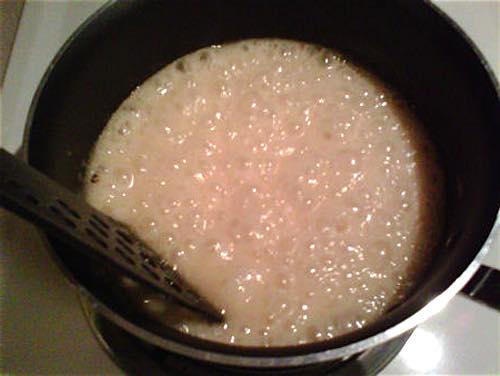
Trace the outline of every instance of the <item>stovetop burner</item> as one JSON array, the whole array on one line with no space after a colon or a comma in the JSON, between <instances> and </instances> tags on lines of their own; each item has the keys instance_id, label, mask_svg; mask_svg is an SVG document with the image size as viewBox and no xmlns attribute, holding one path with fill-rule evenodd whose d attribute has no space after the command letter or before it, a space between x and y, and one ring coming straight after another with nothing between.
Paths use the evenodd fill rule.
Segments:
<instances>
[{"instance_id":1,"label":"stovetop burner","mask_svg":"<svg viewBox=\"0 0 500 376\"><path fill-rule=\"evenodd\" d=\"M97 340L117 365L129 374L134 375L138 374L157 375L201 376L206 375L216 376L251 375L278 375L299 375L304 376L311 375L353 376L377 375L398 354L413 332L408 332L394 339L341 362L337 361L288 369L248 369L210 364L185 357L156 347L132 335L93 310L90 303L81 297L81 301L85 315Z\"/></svg>"}]
</instances>

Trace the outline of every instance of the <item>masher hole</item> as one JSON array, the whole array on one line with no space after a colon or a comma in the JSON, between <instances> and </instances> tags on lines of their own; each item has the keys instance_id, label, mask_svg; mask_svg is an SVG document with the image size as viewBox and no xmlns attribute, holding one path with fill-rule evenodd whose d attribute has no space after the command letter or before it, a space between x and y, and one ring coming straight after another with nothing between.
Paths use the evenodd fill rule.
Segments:
<instances>
[{"instance_id":1,"label":"masher hole","mask_svg":"<svg viewBox=\"0 0 500 376\"><path fill-rule=\"evenodd\" d=\"M165 282L167 282L170 287L179 293L183 292L182 291L182 290L178 284L174 281L170 280L169 278L165 276L164 278L163 278Z\"/></svg>"},{"instance_id":2,"label":"masher hole","mask_svg":"<svg viewBox=\"0 0 500 376\"><path fill-rule=\"evenodd\" d=\"M134 261L121 247L117 246L114 249L125 261L131 265L135 266L135 262Z\"/></svg>"},{"instance_id":3,"label":"masher hole","mask_svg":"<svg viewBox=\"0 0 500 376\"><path fill-rule=\"evenodd\" d=\"M148 272L148 274L152 276L155 280L160 281L160 277L145 263L143 263L145 262L141 263L142 268L147 272Z\"/></svg>"},{"instance_id":4,"label":"masher hole","mask_svg":"<svg viewBox=\"0 0 500 376\"><path fill-rule=\"evenodd\" d=\"M73 229L76 229L77 226L76 225L73 221L67 218L64 217L62 218L65 224L69 227Z\"/></svg>"},{"instance_id":5,"label":"masher hole","mask_svg":"<svg viewBox=\"0 0 500 376\"><path fill-rule=\"evenodd\" d=\"M92 213L91 218L92 219L97 223L104 229L109 230L110 228L110 226L103 220L96 215Z\"/></svg>"},{"instance_id":6,"label":"masher hole","mask_svg":"<svg viewBox=\"0 0 500 376\"><path fill-rule=\"evenodd\" d=\"M98 223L91 218L88 221L89 225L94 229L102 236L105 238L109 238L109 236L107 232L100 227Z\"/></svg>"},{"instance_id":7,"label":"masher hole","mask_svg":"<svg viewBox=\"0 0 500 376\"><path fill-rule=\"evenodd\" d=\"M88 228L86 228L85 231L87 235L93 239L93 240L104 248L107 249L108 247L107 243L96 234L95 232Z\"/></svg>"},{"instance_id":8,"label":"masher hole","mask_svg":"<svg viewBox=\"0 0 500 376\"><path fill-rule=\"evenodd\" d=\"M133 244L133 241L131 237L123 231L121 230L116 230L117 235L126 242L131 245Z\"/></svg>"},{"instance_id":9,"label":"masher hole","mask_svg":"<svg viewBox=\"0 0 500 376\"><path fill-rule=\"evenodd\" d=\"M56 202L68 213L76 219L81 219L81 216L65 202L59 199L56 199Z\"/></svg>"},{"instance_id":10,"label":"masher hole","mask_svg":"<svg viewBox=\"0 0 500 376\"><path fill-rule=\"evenodd\" d=\"M120 238L117 238L117 243L131 255L135 255L136 253L133 249Z\"/></svg>"}]
</instances>

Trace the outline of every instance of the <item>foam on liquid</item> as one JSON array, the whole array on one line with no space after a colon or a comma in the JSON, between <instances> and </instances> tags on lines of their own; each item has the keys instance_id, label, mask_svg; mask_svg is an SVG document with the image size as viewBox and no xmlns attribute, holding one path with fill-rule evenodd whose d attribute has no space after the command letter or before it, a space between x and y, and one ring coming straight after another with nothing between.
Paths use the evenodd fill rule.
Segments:
<instances>
[{"instance_id":1,"label":"foam on liquid","mask_svg":"<svg viewBox=\"0 0 500 376\"><path fill-rule=\"evenodd\" d=\"M86 199L97 208L127 224L174 266L199 292L226 312L226 324L209 325L184 312L161 304L151 305L167 323L191 334L221 342L265 346L296 344L326 339L361 328L377 319L406 296L432 255L439 228L442 179L430 144L423 135L418 123L393 93L359 68L328 51L307 44L278 40L248 41L202 49L165 67L136 89L112 117L100 137L91 156L85 182Z\"/></svg>"}]
</instances>

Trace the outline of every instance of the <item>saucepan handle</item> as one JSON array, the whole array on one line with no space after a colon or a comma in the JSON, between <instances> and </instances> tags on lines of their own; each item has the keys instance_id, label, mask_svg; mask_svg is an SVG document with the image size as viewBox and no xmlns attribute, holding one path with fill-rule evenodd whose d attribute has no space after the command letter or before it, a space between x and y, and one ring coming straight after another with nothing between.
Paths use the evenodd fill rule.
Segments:
<instances>
[{"instance_id":1,"label":"saucepan handle","mask_svg":"<svg viewBox=\"0 0 500 376\"><path fill-rule=\"evenodd\" d=\"M461 291L461 293L466 295L474 300L500 311L500 271L496 269L482 264L473 277Z\"/></svg>"}]
</instances>

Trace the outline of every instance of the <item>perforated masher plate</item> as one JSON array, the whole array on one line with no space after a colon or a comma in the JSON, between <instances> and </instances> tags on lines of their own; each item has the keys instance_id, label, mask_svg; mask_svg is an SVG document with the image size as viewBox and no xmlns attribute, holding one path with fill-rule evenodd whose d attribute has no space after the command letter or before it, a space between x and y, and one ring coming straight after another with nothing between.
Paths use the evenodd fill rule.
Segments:
<instances>
[{"instance_id":1,"label":"perforated masher plate","mask_svg":"<svg viewBox=\"0 0 500 376\"><path fill-rule=\"evenodd\" d=\"M75 251L82 252L118 267L130 276L145 283L175 299L180 303L204 314L213 320L222 321L222 313L197 294L194 290L168 263L163 260L124 225L107 216L89 205L81 198L63 187L4 150L0 148L0 202L3 206L55 235L62 241L69 245L68 252Z\"/></svg>"}]
</instances>

